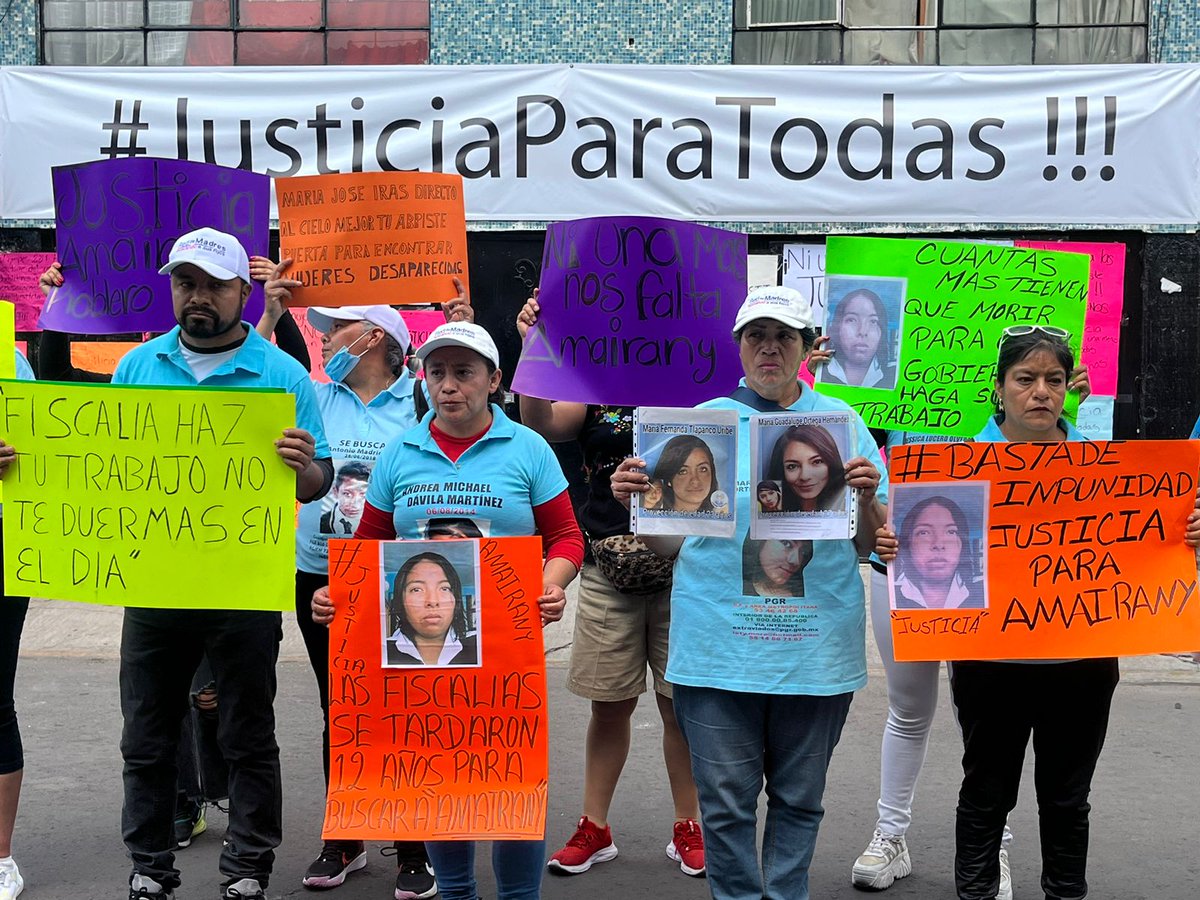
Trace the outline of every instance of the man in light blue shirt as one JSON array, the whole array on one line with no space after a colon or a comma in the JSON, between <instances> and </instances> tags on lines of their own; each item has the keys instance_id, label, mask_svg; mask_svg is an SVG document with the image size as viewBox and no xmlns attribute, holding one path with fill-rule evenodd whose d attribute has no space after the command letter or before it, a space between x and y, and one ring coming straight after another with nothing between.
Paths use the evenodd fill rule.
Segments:
<instances>
[{"instance_id":1,"label":"man in light blue shirt","mask_svg":"<svg viewBox=\"0 0 1200 900\"><path fill-rule=\"evenodd\" d=\"M282 632L280 612L221 610L126 609L121 646L120 692L124 725L121 742L124 765L123 836L133 863L129 900L171 900L180 877L172 854L176 747L190 682L203 652L207 654L219 685L218 728L229 771L229 834L218 865L226 879L222 895L229 900L262 900L282 833L279 752L274 733L275 664ZM276 452L296 474L296 498L304 503L323 497L332 483L332 465L313 388L304 367L262 338L241 316L251 288L247 252L234 237L205 227L178 238L161 273L170 275L177 328L129 352L118 365L111 383L197 387L281 389L295 395L298 427L286 429L275 443ZM238 588L236 576L194 572L183 577L213 577L214 606Z\"/></svg>"}]
</instances>

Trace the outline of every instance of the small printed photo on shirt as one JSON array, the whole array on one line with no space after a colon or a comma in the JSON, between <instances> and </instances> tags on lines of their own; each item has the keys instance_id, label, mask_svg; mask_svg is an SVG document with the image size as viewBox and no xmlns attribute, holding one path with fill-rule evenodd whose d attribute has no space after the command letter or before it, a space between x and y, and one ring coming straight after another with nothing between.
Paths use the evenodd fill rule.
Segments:
<instances>
[{"instance_id":1,"label":"small printed photo on shirt","mask_svg":"<svg viewBox=\"0 0 1200 900\"><path fill-rule=\"evenodd\" d=\"M448 515L440 517L431 517L427 519L418 519L416 523L418 531L429 541L442 541L462 539L478 539L490 536L490 519L484 519L461 516Z\"/></svg>"},{"instance_id":2,"label":"small printed photo on shirt","mask_svg":"<svg viewBox=\"0 0 1200 900\"><path fill-rule=\"evenodd\" d=\"M329 492L320 500L321 510L318 531L322 535L344 537L354 535L365 508L367 489L373 463L346 459L333 459L334 479Z\"/></svg>"},{"instance_id":3,"label":"small printed photo on shirt","mask_svg":"<svg viewBox=\"0 0 1200 900\"><path fill-rule=\"evenodd\" d=\"M907 279L899 278L829 275L826 280L828 310L824 334L830 338L824 349L833 351L832 358L818 369L814 379L819 383L891 390L895 388L901 349L901 340Z\"/></svg>"},{"instance_id":4,"label":"small printed photo on shirt","mask_svg":"<svg viewBox=\"0 0 1200 900\"><path fill-rule=\"evenodd\" d=\"M450 538L441 540L390 542L382 544L382 582L380 588L380 606L383 668L394 668L422 666L434 668L478 667L480 663L479 583L479 541Z\"/></svg>"},{"instance_id":5,"label":"small printed photo on shirt","mask_svg":"<svg viewBox=\"0 0 1200 900\"><path fill-rule=\"evenodd\" d=\"M888 567L890 605L893 610L977 610L989 608L986 547L989 512L989 484L985 482L892 484L889 489L889 526L897 534L898 556Z\"/></svg>"}]
</instances>

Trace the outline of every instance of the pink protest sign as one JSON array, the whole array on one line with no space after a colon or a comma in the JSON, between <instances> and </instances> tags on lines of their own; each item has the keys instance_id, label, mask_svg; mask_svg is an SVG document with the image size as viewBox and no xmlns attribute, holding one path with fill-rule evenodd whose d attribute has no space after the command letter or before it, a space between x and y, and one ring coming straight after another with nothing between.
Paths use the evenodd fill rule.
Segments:
<instances>
[{"instance_id":1,"label":"pink protest sign","mask_svg":"<svg viewBox=\"0 0 1200 900\"><path fill-rule=\"evenodd\" d=\"M322 334L308 322L306 310L299 308L293 308L290 312L297 324L301 333L304 337L310 361L310 375L313 380L322 383L331 381L323 369L322 342Z\"/></svg>"},{"instance_id":2,"label":"pink protest sign","mask_svg":"<svg viewBox=\"0 0 1200 900\"><path fill-rule=\"evenodd\" d=\"M6 300L13 303L15 308L15 331L20 332L40 331L38 320L44 298L38 285L39 277L53 262L56 256L52 253L30 252L0 254L0 300Z\"/></svg>"},{"instance_id":3,"label":"pink protest sign","mask_svg":"<svg viewBox=\"0 0 1200 900\"><path fill-rule=\"evenodd\" d=\"M446 321L444 313L439 310L401 310L401 314L409 330L412 348L415 352L427 339L432 330Z\"/></svg>"},{"instance_id":4,"label":"pink protest sign","mask_svg":"<svg viewBox=\"0 0 1200 900\"><path fill-rule=\"evenodd\" d=\"M1063 241L1015 241L1016 246L1029 248L1084 253L1091 257L1090 279L1080 362L1088 366L1092 394L1104 396L1117 395L1119 343L1123 304L1125 245L1120 243L1074 242Z\"/></svg>"}]
</instances>

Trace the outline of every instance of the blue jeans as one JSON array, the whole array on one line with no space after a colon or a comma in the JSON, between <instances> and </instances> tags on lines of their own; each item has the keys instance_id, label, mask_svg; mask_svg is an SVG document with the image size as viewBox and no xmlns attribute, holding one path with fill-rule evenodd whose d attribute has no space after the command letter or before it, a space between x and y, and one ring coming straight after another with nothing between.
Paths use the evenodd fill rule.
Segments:
<instances>
[{"instance_id":1,"label":"blue jeans","mask_svg":"<svg viewBox=\"0 0 1200 900\"><path fill-rule=\"evenodd\" d=\"M828 766L850 707L853 693L830 696L754 694L678 685L674 685L674 705L679 725L689 745L693 771L699 795L709 886L715 900L808 900L808 873L823 813L822 800ZM765 781L768 803L760 868L756 844L757 802Z\"/></svg>"},{"instance_id":2,"label":"blue jeans","mask_svg":"<svg viewBox=\"0 0 1200 900\"><path fill-rule=\"evenodd\" d=\"M499 900L538 900L545 864L545 840L498 840L493 843L492 860ZM474 871L475 841L427 841L425 845L428 857L434 869L442 900L478 900Z\"/></svg>"}]
</instances>

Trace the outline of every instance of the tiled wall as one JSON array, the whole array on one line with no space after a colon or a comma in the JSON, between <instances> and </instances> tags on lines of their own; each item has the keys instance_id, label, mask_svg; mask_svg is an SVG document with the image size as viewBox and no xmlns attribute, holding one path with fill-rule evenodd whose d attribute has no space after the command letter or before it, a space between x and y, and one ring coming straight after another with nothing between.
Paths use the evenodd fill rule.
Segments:
<instances>
[{"instance_id":1,"label":"tiled wall","mask_svg":"<svg viewBox=\"0 0 1200 900\"><path fill-rule=\"evenodd\" d=\"M8 5L6 14L0 22L0 65L35 65L38 60L37 55L38 0L13 0Z\"/></svg>"},{"instance_id":2,"label":"tiled wall","mask_svg":"<svg viewBox=\"0 0 1200 900\"><path fill-rule=\"evenodd\" d=\"M1167 63L1200 62L1200 3L1195 0L1150 0L1150 35L1151 57L1153 61Z\"/></svg>"},{"instance_id":3,"label":"tiled wall","mask_svg":"<svg viewBox=\"0 0 1200 900\"><path fill-rule=\"evenodd\" d=\"M440 64L587 63L724 64L730 62L732 35L732 0L521 0L431 0L431 62Z\"/></svg>"}]
</instances>

